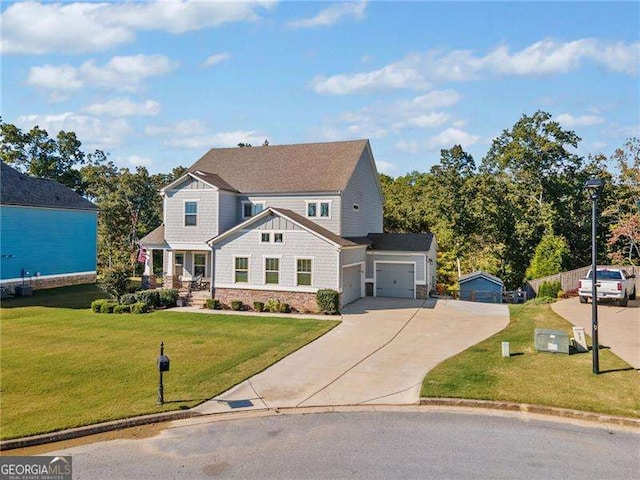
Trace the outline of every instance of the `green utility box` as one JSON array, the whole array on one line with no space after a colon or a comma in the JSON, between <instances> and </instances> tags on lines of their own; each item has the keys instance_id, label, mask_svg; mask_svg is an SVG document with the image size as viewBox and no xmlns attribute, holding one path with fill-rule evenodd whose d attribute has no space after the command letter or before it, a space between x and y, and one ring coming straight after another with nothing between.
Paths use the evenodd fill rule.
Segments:
<instances>
[{"instance_id":1,"label":"green utility box","mask_svg":"<svg viewBox=\"0 0 640 480\"><path fill-rule=\"evenodd\" d=\"M569 336L565 331L546 329L540 329L536 328L534 334L535 346L537 351L569 354Z\"/></svg>"}]
</instances>

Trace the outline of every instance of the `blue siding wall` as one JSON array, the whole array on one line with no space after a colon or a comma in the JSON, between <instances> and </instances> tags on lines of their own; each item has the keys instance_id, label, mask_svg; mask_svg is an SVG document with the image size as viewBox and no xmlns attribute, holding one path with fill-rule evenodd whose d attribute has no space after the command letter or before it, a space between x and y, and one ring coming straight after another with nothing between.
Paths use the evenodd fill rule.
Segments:
<instances>
[{"instance_id":1,"label":"blue siding wall","mask_svg":"<svg viewBox=\"0 0 640 480\"><path fill-rule=\"evenodd\" d=\"M21 278L23 269L28 269L34 276L38 271L41 276L82 272L92 272L96 270L97 212L80 210L63 210L27 207L15 207L3 205L0 209L0 250L1 254L0 279Z\"/></svg>"},{"instance_id":2,"label":"blue siding wall","mask_svg":"<svg viewBox=\"0 0 640 480\"><path fill-rule=\"evenodd\" d=\"M502 287L484 278L478 277L459 284L460 289L459 296L460 300L474 301L486 303L502 303Z\"/></svg>"}]
</instances>

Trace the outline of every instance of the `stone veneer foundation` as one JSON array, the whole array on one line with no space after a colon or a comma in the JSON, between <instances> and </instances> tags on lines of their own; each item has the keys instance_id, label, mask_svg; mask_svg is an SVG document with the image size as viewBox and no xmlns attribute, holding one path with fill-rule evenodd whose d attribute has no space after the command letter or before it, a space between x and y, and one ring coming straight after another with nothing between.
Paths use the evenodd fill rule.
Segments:
<instances>
[{"instance_id":1,"label":"stone veneer foundation","mask_svg":"<svg viewBox=\"0 0 640 480\"><path fill-rule=\"evenodd\" d=\"M315 293L310 293L283 291L259 290L222 288L216 288L214 298L218 299L223 305L229 306L233 300L240 300L251 309L253 309L253 302L258 301L265 303L270 299L277 299L281 302L289 304L291 308L293 308L300 312L307 313L318 312L318 308Z\"/></svg>"},{"instance_id":2,"label":"stone veneer foundation","mask_svg":"<svg viewBox=\"0 0 640 480\"><path fill-rule=\"evenodd\" d=\"M30 285L33 290L47 289L67 286L96 283L96 273L91 274L73 275L52 278L32 277L25 280L25 284ZM2 283L2 287L13 288L24 283L22 280Z\"/></svg>"}]
</instances>

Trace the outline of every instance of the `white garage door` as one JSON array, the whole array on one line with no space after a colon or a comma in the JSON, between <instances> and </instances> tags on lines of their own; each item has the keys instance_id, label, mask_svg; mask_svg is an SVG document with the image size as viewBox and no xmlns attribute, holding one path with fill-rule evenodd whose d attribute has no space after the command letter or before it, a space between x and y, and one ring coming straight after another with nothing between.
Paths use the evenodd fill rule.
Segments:
<instances>
[{"instance_id":1,"label":"white garage door","mask_svg":"<svg viewBox=\"0 0 640 480\"><path fill-rule=\"evenodd\" d=\"M356 300L361 297L361 265L355 265L347 268L343 268L343 306L348 304Z\"/></svg>"},{"instance_id":2,"label":"white garage door","mask_svg":"<svg viewBox=\"0 0 640 480\"><path fill-rule=\"evenodd\" d=\"M406 298L415 298L414 265L415 264L376 263L376 296L383 297Z\"/></svg>"}]
</instances>

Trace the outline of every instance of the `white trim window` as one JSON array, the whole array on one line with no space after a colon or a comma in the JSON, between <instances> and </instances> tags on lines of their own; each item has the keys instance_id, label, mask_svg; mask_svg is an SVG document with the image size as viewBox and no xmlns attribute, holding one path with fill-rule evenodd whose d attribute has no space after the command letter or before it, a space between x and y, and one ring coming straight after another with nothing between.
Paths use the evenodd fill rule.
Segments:
<instances>
[{"instance_id":1,"label":"white trim window","mask_svg":"<svg viewBox=\"0 0 640 480\"><path fill-rule=\"evenodd\" d=\"M312 286L312 263L313 263L311 258L296 258L296 286Z\"/></svg>"},{"instance_id":2,"label":"white trim window","mask_svg":"<svg viewBox=\"0 0 640 480\"><path fill-rule=\"evenodd\" d=\"M256 215L265 209L265 202L260 202L242 201L242 218L245 219L252 217Z\"/></svg>"},{"instance_id":3,"label":"white trim window","mask_svg":"<svg viewBox=\"0 0 640 480\"><path fill-rule=\"evenodd\" d=\"M204 278L206 275L206 261L207 253L197 253L193 252L193 277L200 275Z\"/></svg>"},{"instance_id":4,"label":"white trim window","mask_svg":"<svg viewBox=\"0 0 640 480\"><path fill-rule=\"evenodd\" d=\"M265 284L278 285L279 283L280 259L281 258L267 257L265 259Z\"/></svg>"},{"instance_id":5,"label":"white trim window","mask_svg":"<svg viewBox=\"0 0 640 480\"><path fill-rule=\"evenodd\" d=\"M248 283L249 275L249 257L242 257L234 257L234 283Z\"/></svg>"},{"instance_id":6,"label":"white trim window","mask_svg":"<svg viewBox=\"0 0 640 480\"><path fill-rule=\"evenodd\" d=\"M284 240L283 233L281 232L275 232L273 235L273 242L276 243L283 243L283 238Z\"/></svg>"},{"instance_id":7,"label":"white trim window","mask_svg":"<svg viewBox=\"0 0 640 480\"><path fill-rule=\"evenodd\" d=\"M331 200L314 200L312 201L306 201L306 216L309 218L314 218L331 219Z\"/></svg>"},{"instance_id":8,"label":"white trim window","mask_svg":"<svg viewBox=\"0 0 640 480\"><path fill-rule=\"evenodd\" d=\"M260 235L260 242L263 243L270 243L271 241L271 236L270 232L262 232Z\"/></svg>"},{"instance_id":9,"label":"white trim window","mask_svg":"<svg viewBox=\"0 0 640 480\"><path fill-rule=\"evenodd\" d=\"M184 200L184 226L186 227L197 226L198 208L198 201Z\"/></svg>"}]
</instances>

